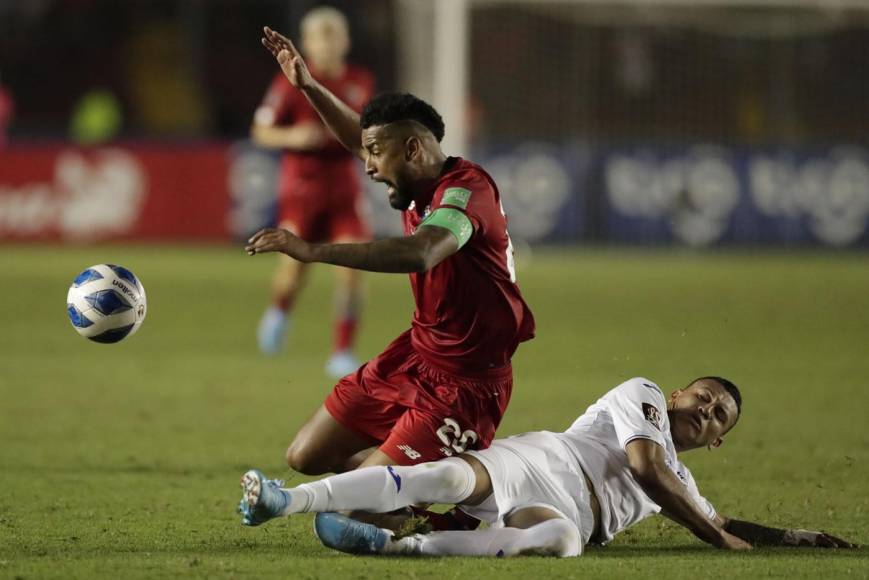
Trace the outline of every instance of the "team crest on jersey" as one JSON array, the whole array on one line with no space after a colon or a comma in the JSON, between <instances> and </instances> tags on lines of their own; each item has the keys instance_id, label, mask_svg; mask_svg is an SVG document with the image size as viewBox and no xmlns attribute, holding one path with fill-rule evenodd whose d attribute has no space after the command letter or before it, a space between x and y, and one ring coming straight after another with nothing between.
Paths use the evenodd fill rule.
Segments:
<instances>
[{"instance_id":1,"label":"team crest on jersey","mask_svg":"<svg viewBox=\"0 0 869 580\"><path fill-rule=\"evenodd\" d=\"M661 416L659 410L654 406L648 403L642 402L642 408L645 419L655 427L656 429L661 430Z\"/></svg>"}]
</instances>

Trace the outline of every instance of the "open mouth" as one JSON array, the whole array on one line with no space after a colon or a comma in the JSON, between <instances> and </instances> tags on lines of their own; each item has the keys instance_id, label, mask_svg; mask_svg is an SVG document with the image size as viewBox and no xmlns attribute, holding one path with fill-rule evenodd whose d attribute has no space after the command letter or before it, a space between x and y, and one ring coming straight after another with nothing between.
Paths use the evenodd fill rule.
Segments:
<instances>
[{"instance_id":1,"label":"open mouth","mask_svg":"<svg viewBox=\"0 0 869 580\"><path fill-rule=\"evenodd\" d=\"M697 416L691 416L692 421L695 425L696 426L698 431L702 431L702 424L700 420Z\"/></svg>"},{"instance_id":2,"label":"open mouth","mask_svg":"<svg viewBox=\"0 0 869 580\"><path fill-rule=\"evenodd\" d=\"M396 191L396 187L392 183L387 180L375 177L371 177L372 181L383 184L387 186L387 193L391 196L395 195Z\"/></svg>"}]
</instances>

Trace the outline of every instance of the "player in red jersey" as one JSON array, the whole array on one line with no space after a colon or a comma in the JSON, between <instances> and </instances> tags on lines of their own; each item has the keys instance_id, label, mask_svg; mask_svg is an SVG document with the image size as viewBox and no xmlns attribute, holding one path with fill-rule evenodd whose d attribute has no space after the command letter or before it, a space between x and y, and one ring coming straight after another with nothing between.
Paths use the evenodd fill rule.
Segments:
<instances>
[{"instance_id":1,"label":"player in red jersey","mask_svg":"<svg viewBox=\"0 0 869 580\"><path fill-rule=\"evenodd\" d=\"M248 240L247 253L282 252L304 263L323 262L368 271L409 273L416 306L411 328L392 342L381 355L339 381L321 408L300 430L286 453L289 466L306 474L347 471L361 465L416 464L488 446L507 406L512 388L511 357L519 343L534 337L534 320L516 285L508 227L496 185L481 167L463 159L445 156L439 145L445 130L440 116L431 106L409 94L383 94L368 103L360 116L312 77L303 60L290 41L266 27L263 43L276 57L289 81L302 92L343 145L365 161L365 172L374 180L386 184L390 206L402 211L406 236L365 243L338 244L310 243L283 229L263 229Z\"/></svg>"},{"instance_id":2,"label":"player in red jersey","mask_svg":"<svg viewBox=\"0 0 869 580\"><path fill-rule=\"evenodd\" d=\"M353 242L370 239L369 227L361 214L363 199L353 156L336 140L330 137L316 112L299 92L293 88L284 74L278 72L256 113L252 130L252 140L258 145L283 151L280 168L278 202L280 226L309 241ZM342 13L332 7L319 7L308 12L301 22L302 47L311 65L312 74L324 87L340 97L355 111L360 111L373 93L373 77L365 70L344 63L350 40L347 23ZM361 300L360 273L356 270L336 268L335 333L333 353L327 364L327 372L337 378L355 370L359 365L352 353ZM290 321L290 313L304 281L305 264L283 256L273 279L271 304L263 316L258 329L258 342L263 353L275 354L282 348Z\"/></svg>"}]
</instances>

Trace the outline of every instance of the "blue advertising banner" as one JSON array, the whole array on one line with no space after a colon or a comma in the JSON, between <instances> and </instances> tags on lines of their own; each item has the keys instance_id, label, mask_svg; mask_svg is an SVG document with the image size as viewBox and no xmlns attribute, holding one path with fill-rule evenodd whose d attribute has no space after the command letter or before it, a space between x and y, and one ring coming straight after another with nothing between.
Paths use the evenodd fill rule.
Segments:
<instances>
[{"instance_id":1,"label":"blue advertising banner","mask_svg":"<svg viewBox=\"0 0 869 580\"><path fill-rule=\"evenodd\" d=\"M869 149L853 146L835 146L826 148L736 147L711 144L591 146L581 141L565 145L526 143L492 149L469 156L491 173L500 190L512 238L527 243L584 241L647 244L675 244L701 247L734 244L757 245L814 245L840 247L869 245ZM241 237L274 219L275 158L271 154L244 146L236 147L229 173L229 190L235 203L231 223L236 234ZM383 187L364 178L367 196L367 214L377 236L401 234L399 214L388 205Z\"/></svg>"}]
</instances>

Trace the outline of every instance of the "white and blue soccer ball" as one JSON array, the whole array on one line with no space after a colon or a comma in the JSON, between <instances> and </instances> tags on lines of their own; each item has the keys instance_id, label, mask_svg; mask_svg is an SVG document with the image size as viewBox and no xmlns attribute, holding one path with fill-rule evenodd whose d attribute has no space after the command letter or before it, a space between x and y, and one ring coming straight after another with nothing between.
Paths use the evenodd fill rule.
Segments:
<instances>
[{"instance_id":1,"label":"white and blue soccer ball","mask_svg":"<svg viewBox=\"0 0 869 580\"><path fill-rule=\"evenodd\" d=\"M74 329L81 335L93 341L103 343L115 343L135 333L143 321L147 311L145 290L138 278L129 270L123 267L111 264L100 264L89 267L76 277L69 289L67 297L67 312Z\"/></svg>"}]
</instances>

